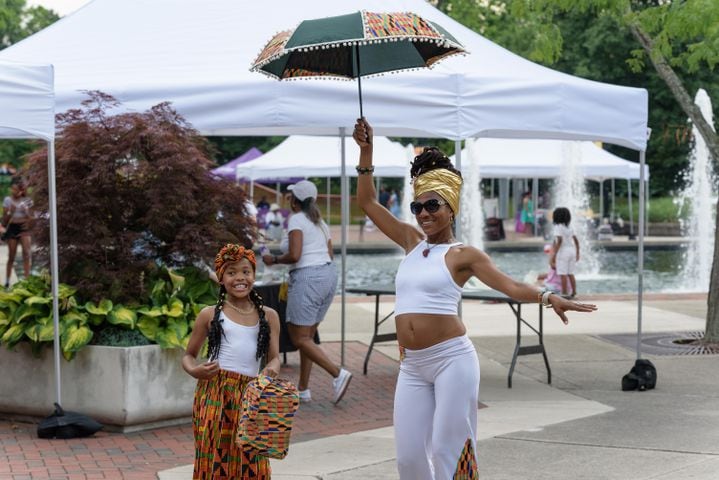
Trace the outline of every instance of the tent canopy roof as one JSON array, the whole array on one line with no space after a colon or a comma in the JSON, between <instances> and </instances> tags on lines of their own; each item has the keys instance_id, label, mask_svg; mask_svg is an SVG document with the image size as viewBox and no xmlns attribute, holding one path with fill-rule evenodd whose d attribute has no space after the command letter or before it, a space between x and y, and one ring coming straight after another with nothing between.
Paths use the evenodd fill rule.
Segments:
<instances>
[{"instance_id":1,"label":"tent canopy roof","mask_svg":"<svg viewBox=\"0 0 719 480\"><path fill-rule=\"evenodd\" d=\"M84 97L83 90L100 90L116 97L129 110L143 110L167 100L204 135L337 135L341 126L351 130L358 112L356 82L321 80L279 82L247 70L264 45L277 31L295 27L300 20L344 14L363 9L380 12L412 11L443 26L470 51L470 55L445 59L433 68L364 80L363 89L365 111L377 134L414 137L440 137L458 140L477 136L490 137L549 138L598 140L642 150L646 147L648 95L644 89L615 86L570 76L532 63L496 45L448 17L424 0L335 0L247 2L232 0L207 0L199 9L196 0L94 0L46 29L0 52L0 59L54 64L56 75L55 88L59 111L77 107Z\"/></svg>"},{"instance_id":2,"label":"tent canopy roof","mask_svg":"<svg viewBox=\"0 0 719 480\"><path fill-rule=\"evenodd\" d=\"M569 155L576 159L585 178L598 181L611 178L632 179L636 180L640 178L640 165L614 155L591 142L583 141L539 140L517 140L482 138L468 141L468 146L462 152L462 171L468 170L470 160L478 161L480 178L557 178L564 172L563 159ZM645 179L649 180L649 169L645 164Z\"/></svg>"},{"instance_id":3,"label":"tent canopy roof","mask_svg":"<svg viewBox=\"0 0 719 480\"><path fill-rule=\"evenodd\" d=\"M341 139L337 137L317 137L296 135L289 137L276 147L254 160L237 165L236 174L238 179L255 180L280 177L341 177ZM411 146L405 147L384 137L375 136L373 142L373 160L375 167L375 177L404 177L409 168L409 162L414 156L414 150ZM346 158L353 159L351 165L346 167L346 175L357 176L354 159L359 158L359 148L352 138L345 138Z\"/></svg>"},{"instance_id":4,"label":"tent canopy roof","mask_svg":"<svg viewBox=\"0 0 719 480\"><path fill-rule=\"evenodd\" d=\"M0 128L0 138L41 138L48 141L53 140L55 135L54 116L53 67L49 65L37 65L0 61Z\"/></svg>"}]
</instances>

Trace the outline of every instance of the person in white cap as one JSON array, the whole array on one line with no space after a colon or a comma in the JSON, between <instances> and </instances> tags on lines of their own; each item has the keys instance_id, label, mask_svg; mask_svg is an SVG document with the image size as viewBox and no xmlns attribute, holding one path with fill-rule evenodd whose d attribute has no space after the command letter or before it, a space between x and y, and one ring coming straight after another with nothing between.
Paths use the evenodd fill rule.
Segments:
<instances>
[{"instance_id":1,"label":"person in white cap","mask_svg":"<svg viewBox=\"0 0 719 480\"><path fill-rule=\"evenodd\" d=\"M313 340L319 324L324 318L333 300L337 284L337 270L332 262L333 254L329 228L323 220L316 204L317 188L312 182L304 180L288 187L291 192L290 205L293 213L289 218L288 235L283 238L280 247L283 255L275 256L267 254L262 257L266 265L290 264L290 271L286 318L289 334L293 344L300 350L300 376L298 387L301 401L311 401L309 382L312 364L316 363L333 377L333 403L337 403L343 398L352 377L350 372L332 362L318 345Z\"/></svg>"}]
</instances>

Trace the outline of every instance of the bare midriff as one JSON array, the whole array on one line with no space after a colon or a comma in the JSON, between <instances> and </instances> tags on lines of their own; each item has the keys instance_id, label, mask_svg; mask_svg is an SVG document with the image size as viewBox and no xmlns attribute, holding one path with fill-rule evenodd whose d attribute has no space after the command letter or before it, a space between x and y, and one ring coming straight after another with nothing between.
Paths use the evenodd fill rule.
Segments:
<instances>
[{"instance_id":1,"label":"bare midriff","mask_svg":"<svg viewBox=\"0 0 719 480\"><path fill-rule=\"evenodd\" d=\"M398 342L402 346L411 350L418 350L427 348L452 338L464 335L466 333L466 329L459 317L455 315L423 314L416 313L398 314L395 319Z\"/></svg>"}]
</instances>

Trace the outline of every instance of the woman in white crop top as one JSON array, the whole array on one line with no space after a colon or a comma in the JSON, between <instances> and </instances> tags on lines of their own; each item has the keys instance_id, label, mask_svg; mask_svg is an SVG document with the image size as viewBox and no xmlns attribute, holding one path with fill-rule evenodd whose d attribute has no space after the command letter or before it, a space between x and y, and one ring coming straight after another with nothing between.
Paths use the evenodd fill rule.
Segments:
<instances>
[{"instance_id":1,"label":"woman in white crop top","mask_svg":"<svg viewBox=\"0 0 719 480\"><path fill-rule=\"evenodd\" d=\"M352 136L360 147L358 171L358 201L363 210L381 231L404 249L407 254L397 271L395 321L401 356L400 371L395 394L394 423L399 476L404 480L447 480L453 478L477 479L476 432L479 373L478 356L456 311L463 285L474 275L490 287L522 302L543 301L567 324L566 311L592 312L597 306L567 300L515 280L498 270L487 255L476 248L455 241L452 227L459 209L461 175L442 152L434 147L427 148L415 158L410 171L414 190L414 201L410 206L420 229L399 220L377 201L372 176L372 129L365 119L358 119Z\"/></svg>"},{"instance_id":2,"label":"woman in white crop top","mask_svg":"<svg viewBox=\"0 0 719 480\"><path fill-rule=\"evenodd\" d=\"M215 271L220 284L219 300L214 307L206 307L197 316L182 362L185 372L198 379L193 405L193 430L195 441L195 459L193 479L271 479L269 460L264 457L248 455L234 440L240 417L243 393L248 383L259 374L261 360L267 361L262 374L275 377L280 370L279 351L280 321L276 311L263 305L261 296L254 289L256 262L254 252L239 245L226 244L215 257ZM197 358L206 339L208 340L208 361L197 364ZM247 471L256 473L248 477Z\"/></svg>"}]
</instances>

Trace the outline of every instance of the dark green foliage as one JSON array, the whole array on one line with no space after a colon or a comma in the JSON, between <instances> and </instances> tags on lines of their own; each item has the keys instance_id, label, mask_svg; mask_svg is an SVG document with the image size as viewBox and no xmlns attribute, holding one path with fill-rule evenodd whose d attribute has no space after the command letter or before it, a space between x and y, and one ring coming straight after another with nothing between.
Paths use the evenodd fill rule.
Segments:
<instances>
[{"instance_id":1,"label":"dark green foliage","mask_svg":"<svg viewBox=\"0 0 719 480\"><path fill-rule=\"evenodd\" d=\"M38 6L28 8L25 0L3 0L0 4L0 50L5 48L42 29L58 20L59 16L54 11Z\"/></svg>"},{"instance_id":2,"label":"dark green foliage","mask_svg":"<svg viewBox=\"0 0 719 480\"><path fill-rule=\"evenodd\" d=\"M230 242L252 245L254 230L247 218L244 206L244 192L232 182L216 179L207 173L213 164L207 156L207 142L166 104L160 104L143 113L111 113L119 105L111 96L92 91L82 107L58 115L58 134L56 146L56 169L60 273L62 281L74 285L83 298L95 300L106 298L131 305L144 303L147 299L144 279L152 277L160 265L174 268L200 261L209 262L222 244ZM46 150L32 153L28 161L27 174L37 209L41 215L35 238L42 251L47 252L49 233L46 214L48 202Z\"/></svg>"},{"instance_id":3,"label":"dark green foliage","mask_svg":"<svg viewBox=\"0 0 719 480\"><path fill-rule=\"evenodd\" d=\"M665 83L652 67L636 72L629 61L640 47L625 25L614 16L589 14L586 7L577 3L575 9L569 9L567 1L564 9L552 8L552 2L545 2L543 8L528 0L492 0L480 2L476 0L437 0L438 7L460 22L515 53L571 75L612 84L646 88L649 92L649 126L652 130L647 151L647 162L650 168L652 194L668 195L682 186L681 172L688 165L688 156L691 145L691 128L686 116ZM719 98L719 78L710 68L691 72L678 66L677 71L690 94L694 95L698 88L704 88L712 99ZM616 146L605 145L608 150L628 160L638 161L638 152ZM674 49L679 50L687 46L674 39ZM719 118L719 102L714 102L715 118ZM635 8L642 6L636 2Z\"/></svg>"},{"instance_id":4,"label":"dark green foliage","mask_svg":"<svg viewBox=\"0 0 719 480\"><path fill-rule=\"evenodd\" d=\"M214 161L217 165L222 165L238 157L246 152L253 147L258 148L261 152L266 152L272 149L281 143L287 137L272 136L274 137L224 137L212 136L207 138L212 147L211 156Z\"/></svg>"},{"instance_id":5,"label":"dark green foliage","mask_svg":"<svg viewBox=\"0 0 719 480\"><path fill-rule=\"evenodd\" d=\"M139 330L131 330L118 326L104 324L102 327L97 329L90 344L95 345L122 347L148 345L152 344Z\"/></svg>"}]
</instances>

